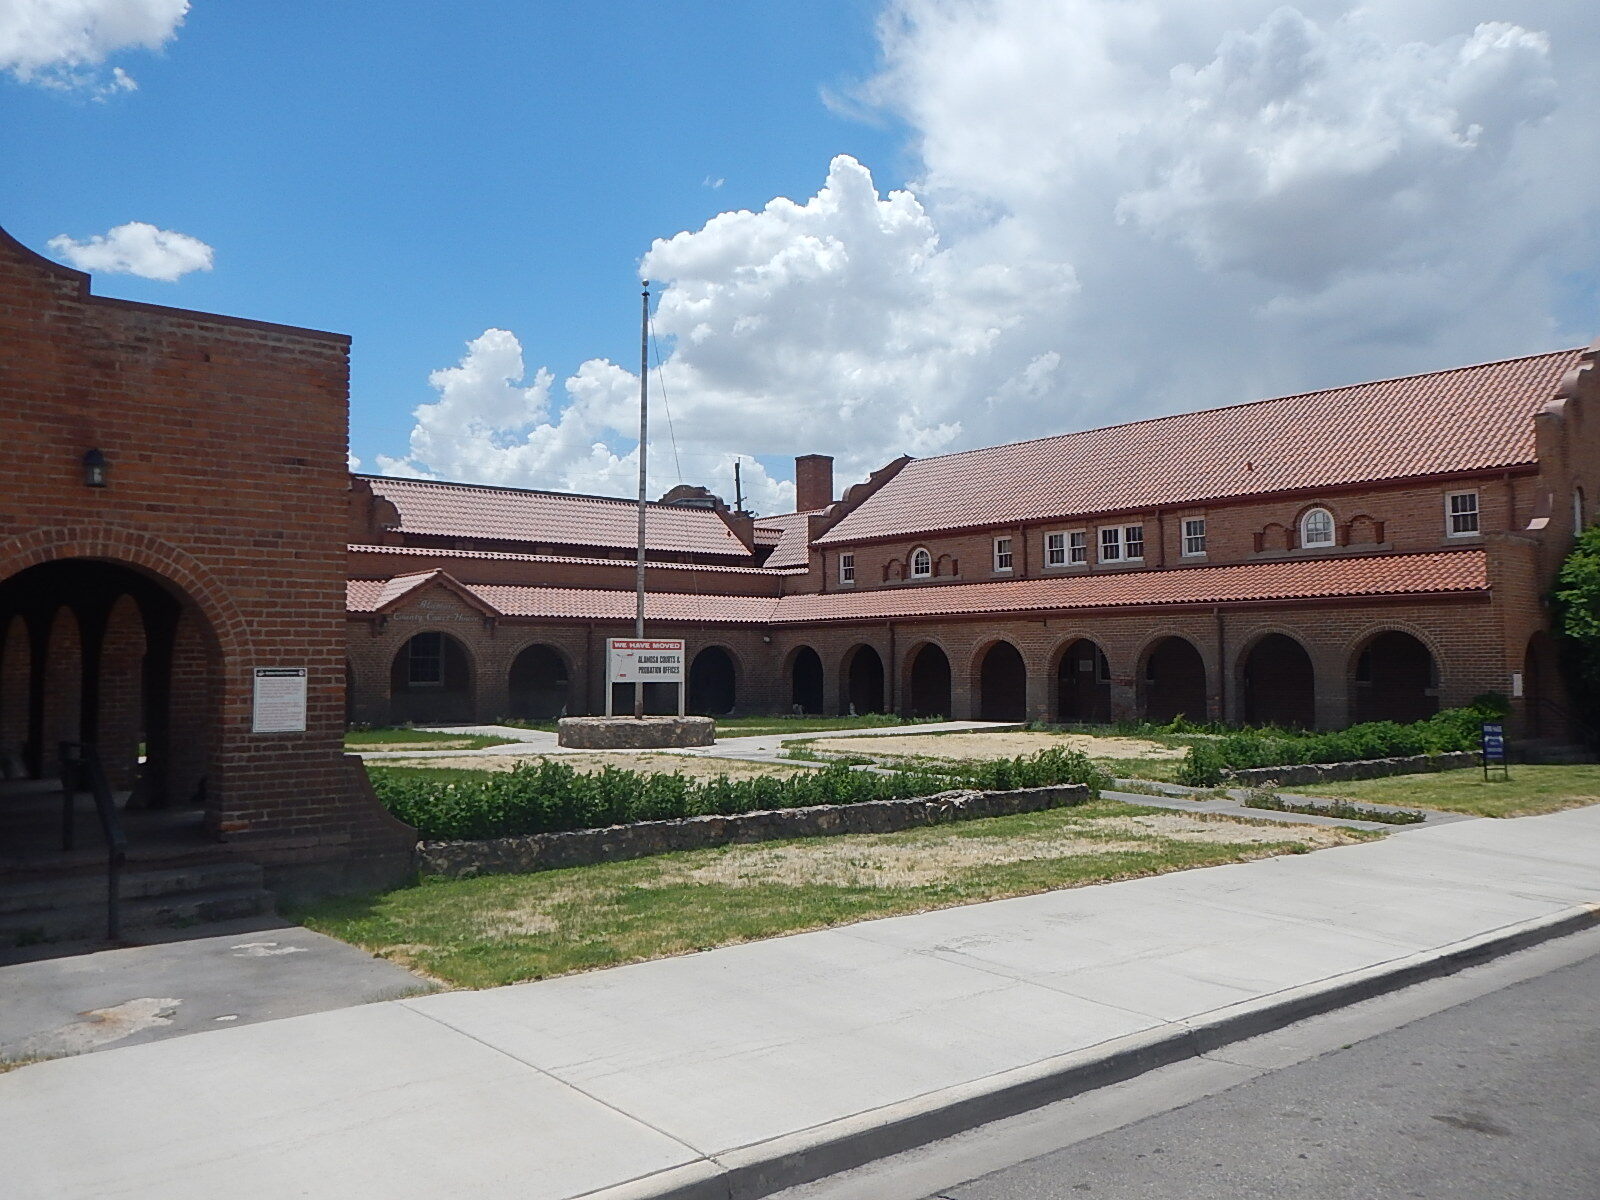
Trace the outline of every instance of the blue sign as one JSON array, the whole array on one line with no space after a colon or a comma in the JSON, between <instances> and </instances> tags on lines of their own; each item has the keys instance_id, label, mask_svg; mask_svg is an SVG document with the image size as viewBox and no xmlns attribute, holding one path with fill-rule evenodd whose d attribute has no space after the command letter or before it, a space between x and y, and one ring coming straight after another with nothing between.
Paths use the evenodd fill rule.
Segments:
<instances>
[{"instance_id":1,"label":"blue sign","mask_svg":"<svg viewBox=\"0 0 1600 1200\"><path fill-rule=\"evenodd\" d=\"M1485 762L1504 762L1506 758L1504 731L1503 724L1486 722L1482 724L1481 739L1481 750Z\"/></svg>"}]
</instances>

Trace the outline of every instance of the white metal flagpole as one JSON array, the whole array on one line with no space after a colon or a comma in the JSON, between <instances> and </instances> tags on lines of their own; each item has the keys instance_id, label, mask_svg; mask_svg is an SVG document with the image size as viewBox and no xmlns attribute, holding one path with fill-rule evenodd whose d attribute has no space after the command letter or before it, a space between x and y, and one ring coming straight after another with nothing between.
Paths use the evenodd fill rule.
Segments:
<instances>
[{"instance_id":1,"label":"white metal flagpole","mask_svg":"<svg viewBox=\"0 0 1600 1200\"><path fill-rule=\"evenodd\" d=\"M645 585L646 549L648 400L648 351L649 283L646 279L642 295L640 395L640 417L638 449L638 508L637 531L635 640L643 640L645 631ZM634 716L641 719L644 714L644 682L638 679L634 686Z\"/></svg>"}]
</instances>

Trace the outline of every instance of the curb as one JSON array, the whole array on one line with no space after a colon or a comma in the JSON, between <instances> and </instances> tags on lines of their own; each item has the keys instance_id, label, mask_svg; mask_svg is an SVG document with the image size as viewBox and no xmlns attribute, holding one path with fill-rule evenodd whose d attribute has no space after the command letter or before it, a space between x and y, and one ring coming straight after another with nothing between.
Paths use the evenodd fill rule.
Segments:
<instances>
[{"instance_id":1,"label":"curb","mask_svg":"<svg viewBox=\"0 0 1600 1200\"><path fill-rule=\"evenodd\" d=\"M1600 925L1600 904L1584 904L1429 950L1122 1038L688 1164L586 1195L588 1200L754 1200L1142 1074L1344 1007L1463 970L1535 945Z\"/></svg>"}]
</instances>

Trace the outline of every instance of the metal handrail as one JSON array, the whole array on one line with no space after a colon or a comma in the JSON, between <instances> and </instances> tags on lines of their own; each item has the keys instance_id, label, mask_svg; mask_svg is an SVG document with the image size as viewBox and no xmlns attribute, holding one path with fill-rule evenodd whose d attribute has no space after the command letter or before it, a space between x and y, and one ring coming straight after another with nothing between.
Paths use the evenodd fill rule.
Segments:
<instances>
[{"instance_id":1,"label":"metal handrail","mask_svg":"<svg viewBox=\"0 0 1600 1200\"><path fill-rule=\"evenodd\" d=\"M74 848L76 794L86 790L93 798L107 849L107 938L113 942L121 939L120 876L126 861L127 841L113 795L95 743L62 742L59 746L61 759L61 776L64 795L63 820L63 849L69 851Z\"/></svg>"}]
</instances>

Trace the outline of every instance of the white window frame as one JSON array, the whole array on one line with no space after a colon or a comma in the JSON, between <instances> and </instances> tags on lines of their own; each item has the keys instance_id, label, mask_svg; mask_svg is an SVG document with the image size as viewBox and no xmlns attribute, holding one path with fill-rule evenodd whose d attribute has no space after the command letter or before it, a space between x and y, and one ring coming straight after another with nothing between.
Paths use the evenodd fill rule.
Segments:
<instances>
[{"instance_id":1,"label":"white window frame","mask_svg":"<svg viewBox=\"0 0 1600 1200\"><path fill-rule=\"evenodd\" d=\"M1323 506L1314 506L1301 515L1298 525L1298 541L1301 549L1333 548L1337 542L1337 526L1331 510ZM1320 513L1327 518L1328 527L1326 540L1311 541L1308 531L1311 518Z\"/></svg>"},{"instance_id":2,"label":"white window frame","mask_svg":"<svg viewBox=\"0 0 1600 1200\"><path fill-rule=\"evenodd\" d=\"M841 586L853 586L855 582L855 565L853 552L840 552L838 562L838 578Z\"/></svg>"},{"instance_id":3,"label":"white window frame","mask_svg":"<svg viewBox=\"0 0 1600 1200\"><path fill-rule=\"evenodd\" d=\"M910 576L915 579L932 578L934 561L930 551L924 547L918 547L913 550L910 560ZM919 556L926 560L927 570L919 571L917 567Z\"/></svg>"},{"instance_id":4,"label":"white window frame","mask_svg":"<svg viewBox=\"0 0 1600 1200\"><path fill-rule=\"evenodd\" d=\"M1130 562L1142 562L1144 558L1145 543L1143 522L1122 526L1122 533L1123 561ZM1131 548L1135 540L1131 535L1136 530L1138 535L1136 539L1140 550L1137 554L1132 553Z\"/></svg>"},{"instance_id":5,"label":"white window frame","mask_svg":"<svg viewBox=\"0 0 1600 1200\"><path fill-rule=\"evenodd\" d=\"M1065 568L1068 564L1068 535L1066 531L1051 531L1044 534L1044 546L1043 565L1048 569Z\"/></svg>"},{"instance_id":6,"label":"white window frame","mask_svg":"<svg viewBox=\"0 0 1600 1200\"><path fill-rule=\"evenodd\" d=\"M1207 521L1205 516L1182 518L1180 527L1181 557L1190 558L1202 558L1207 556L1208 538ZM1193 532L1196 526L1199 532Z\"/></svg>"},{"instance_id":7,"label":"white window frame","mask_svg":"<svg viewBox=\"0 0 1600 1200\"><path fill-rule=\"evenodd\" d=\"M1009 574L1013 572L1014 562L1013 538L1009 536L998 536L993 539L993 571L997 574Z\"/></svg>"},{"instance_id":8,"label":"white window frame","mask_svg":"<svg viewBox=\"0 0 1600 1200\"><path fill-rule=\"evenodd\" d=\"M1444 505L1445 533L1448 538L1475 538L1481 536L1481 499L1478 489L1464 489L1445 492ZM1471 508L1458 511L1455 504L1456 499L1461 497L1471 497ZM1457 530L1457 517L1470 517L1472 528L1463 530Z\"/></svg>"},{"instance_id":9,"label":"white window frame","mask_svg":"<svg viewBox=\"0 0 1600 1200\"><path fill-rule=\"evenodd\" d=\"M1121 526L1103 526L1098 529L1099 561L1103 563L1124 561L1123 550L1123 532Z\"/></svg>"},{"instance_id":10,"label":"white window frame","mask_svg":"<svg viewBox=\"0 0 1600 1200\"><path fill-rule=\"evenodd\" d=\"M1087 539L1087 529L1067 530L1067 566L1087 565L1089 561L1089 545Z\"/></svg>"}]
</instances>

